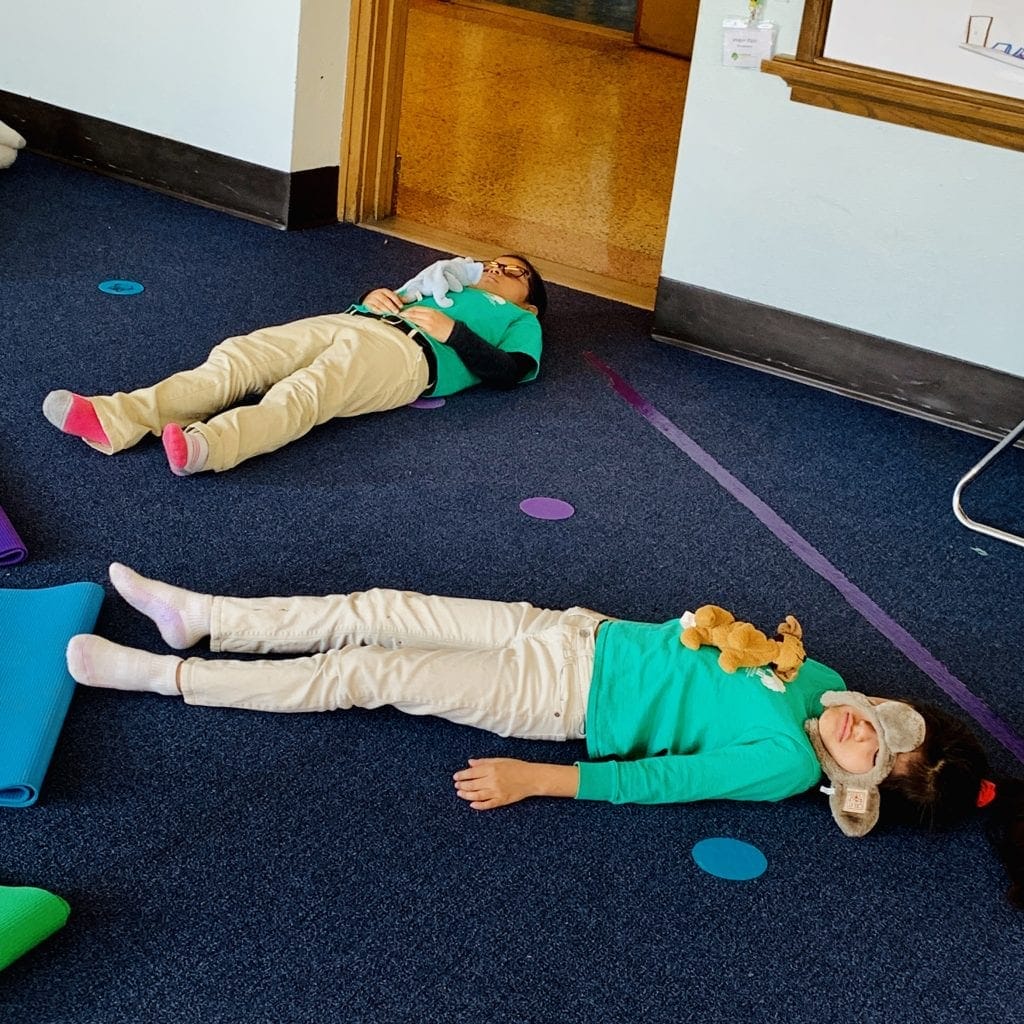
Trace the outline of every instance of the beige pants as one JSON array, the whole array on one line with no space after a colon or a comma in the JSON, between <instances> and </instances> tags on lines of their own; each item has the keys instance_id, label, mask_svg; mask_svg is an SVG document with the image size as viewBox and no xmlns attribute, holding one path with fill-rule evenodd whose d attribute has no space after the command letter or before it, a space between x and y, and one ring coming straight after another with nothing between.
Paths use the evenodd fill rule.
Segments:
<instances>
[{"instance_id":1,"label":"beige pants","mask_svg":"<svg viewBox=\"0 0 1024 1024\"><path fill-rule=\"evenodd\" d=\"M235 653L308 655L278 660L227 660L187 659L181 668L180 685L186 703L281 712L317 711L390 705L410 714L436 716L506 736L556 740L583 738L597 628L605 617L583 608L549 612L526 604L425 596L408 592L377 589L348 595L251 599L215 597L212 603L210 650Z\"/></svg>"},{"instance_id":2,"label":"beige pants","mask_svg":"<svg viewBox=\"0 0 1024 1024\"><path fill-rule=\"evenodd\" d=\"M273 451L331 419L389 410L408 404L421 395L428 383L428 365L420 348L397 328L366 317L335 314L302 320L227 339L214 348L202 366L175 374L149 388L90 399L111 444L92 446L108 454L125 450L148 434L160 435L165 425L175 422L202 434L210 448L206 468L220 472L254 456ZM229 408L249 394L263 395L259 404Z\"/></svg>"}]
</instances>

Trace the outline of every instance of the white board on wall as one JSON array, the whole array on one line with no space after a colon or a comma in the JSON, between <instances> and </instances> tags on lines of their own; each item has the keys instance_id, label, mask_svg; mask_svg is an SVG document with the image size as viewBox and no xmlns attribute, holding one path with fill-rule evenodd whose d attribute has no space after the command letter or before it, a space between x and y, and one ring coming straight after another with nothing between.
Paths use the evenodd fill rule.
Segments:
<instances>
[{"instance_id":1,"label":"white board on wall","mask_svg":"<svg viewBox=\"0 0 1024 1024\"><path fill-rule=\"evenodd\" d=\"M828 58L1024 100L1024 59L1012 55L1019 48L1024 55L1024 0L833 0L824 54Z\"/></svg>"}]
</instances>

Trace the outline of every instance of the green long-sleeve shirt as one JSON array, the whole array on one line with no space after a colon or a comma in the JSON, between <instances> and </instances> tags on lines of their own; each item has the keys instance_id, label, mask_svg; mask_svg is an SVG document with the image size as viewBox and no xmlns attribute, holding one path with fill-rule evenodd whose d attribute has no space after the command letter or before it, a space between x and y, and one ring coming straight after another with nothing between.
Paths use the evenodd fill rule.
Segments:
<instances>
[{"instance_id":1,"label":"green long-sleeve shirt","mask_svg":"<svg viewBox=\"0 0 1024 1024\"><path fill-rule=\"evenodd\" d=\"M821 693L847 689L839 674L820 663L807 659L796 679L779 692L766 686L756 670L742 669L730 675L717 666L718 649L706 647L694 652L681 645L679 619L662 624L610 621L599 630L586 722L587 749L592 761L579 763L578 799L601 799L619 803L659 803L719 799L777 801L804 791L821 779L821 768L803 728L804 721L822 714Z\"/></svg>"}]
</instances>

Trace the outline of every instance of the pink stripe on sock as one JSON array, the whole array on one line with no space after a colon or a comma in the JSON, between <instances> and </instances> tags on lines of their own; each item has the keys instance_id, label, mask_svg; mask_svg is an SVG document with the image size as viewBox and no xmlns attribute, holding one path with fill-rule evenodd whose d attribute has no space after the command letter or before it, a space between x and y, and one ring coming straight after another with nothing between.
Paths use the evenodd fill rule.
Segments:
<instances>
[{"instance_id":1,"label":"pink stripe on sock","mask_svg":"<svg viewBox=\"0 0 1024 1024\"><path fill-rule=\"evenodd\" d=\"M92 443L109 445L109 440L99 420L92 403L86 398L73 393L70 406L64 421L63 430L67 433L72 434Z\"/></svg>"},{"instance_id":2,"label":"pink stripe on sock","mask_svg":"<svg viewBox=\"0 0 1024 1024\"><path fill-rule=\"evenodd\" d=\"M184 470L187 464L189 452L187 439L180 425L171 423L165 426L162 436L162 442L171 470L177 472Z\"/></svg>"}]
</instances>

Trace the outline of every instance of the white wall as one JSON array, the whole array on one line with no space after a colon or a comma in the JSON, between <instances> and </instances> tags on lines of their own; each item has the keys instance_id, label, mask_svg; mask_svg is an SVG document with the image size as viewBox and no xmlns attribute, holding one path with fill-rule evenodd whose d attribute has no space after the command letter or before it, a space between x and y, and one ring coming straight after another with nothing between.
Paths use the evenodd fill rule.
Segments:
<instances>
[{"instance_id":1,"label":"white wall","mask_svg":"<svg viewBox=\"0 0 1024 1024\"><path fill-rule=\"evenodd\" d=\"M338 166L339 160L345 93L351 0L303 0L298 46L299 52L294 111L294 133L291 170L297 170L325 166Z\"/></svg>"},{"instance_id":2,"label":"white wall","mask_svg":"<svg viewBox=\"0 0 1024 1024\"><path fill-rule=\"evenodd\" d=\"M350 0L151 0L133 3L117 0L33 0L29 3L0 0L0 89L279 170L297 170L337 164L344 97L344 68L347 51Z\"/></svg>"},{"instance_id":3,"label":"white wall","mask_svg":"<svg viewBox=\"0 0 1024 1024\"><path fill-rule=\"evenodd\" d=\"M703 0L688 88L662 274L670 280L701 286L1024 376L1020 282L1024 259L1024 154L792 102L782 78L721 65L721 19L745 8L734 0ZM781 25L778 53L794 53L803 5L769 0L767 15Z\"/></svg>"}]
</instances>

